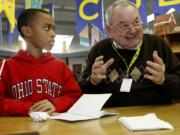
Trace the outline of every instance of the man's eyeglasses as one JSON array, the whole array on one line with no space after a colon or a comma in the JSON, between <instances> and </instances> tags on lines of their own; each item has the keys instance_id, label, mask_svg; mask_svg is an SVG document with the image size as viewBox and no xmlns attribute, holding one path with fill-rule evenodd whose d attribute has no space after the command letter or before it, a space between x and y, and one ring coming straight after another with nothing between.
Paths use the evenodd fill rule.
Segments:
<instances>
[{"instance_id":1,"label":"man's eyeglasses","mask_svg":"<svg viewBox=\"0 0 180 135\"><path fill-rule=\"evenodd\" d=\"M118 22L114 24L117 29L121 32L125 32L130 31L133 27L135 29L140 28L140 27L142 24L142 22L138 19L139 20L135 20L132 24L130 24L123 22ZM113 25L112 23L111 25Z\"/></svg>"}]
</instances>

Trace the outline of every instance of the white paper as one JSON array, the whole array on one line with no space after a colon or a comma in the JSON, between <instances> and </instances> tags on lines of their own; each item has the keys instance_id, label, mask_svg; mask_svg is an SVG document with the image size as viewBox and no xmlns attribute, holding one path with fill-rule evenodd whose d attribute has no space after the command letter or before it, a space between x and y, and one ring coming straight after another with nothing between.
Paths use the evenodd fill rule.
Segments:
<instances>
[{"instance_id":1,"label":"white paper","mask_svg":"<svg viewBox=\"0 0 180 135\"><path fill-rule=\"evenodd\" d=\"M123 79L122 84L120 90L120 92L130 92L131 87L133 79Z\"/></svg>"},{"instance_id":2,"label":"white paper","mask_svg":"<svg viewBox=\"0 0 180 135\"><path fill-rule=\"evenodd\" d=\"M125 117L120 117L119 120L122 124L130 130L134 131L143 130L149 130L166 129L173 129L173 126L169 123L159 119L157 117L154 113L151 113L143 116L139 116Z\"/></svg>"},{"instance_id":3,"label":"white paper","mask_svg":"<svg viewBox=\"0 0 180 135\"><path fill-rule=\"evenodd\" d=\"M86 120L99 118L103 116L114 115L117 113L113 113L102 111L101 110L106 101L107 101L112 94L85 94L80 97L80 98L68 111L64 113L60 113L59 115L54 116L50 116L50 119L57 119L71 121L75 121Z\"/></svg>"}]
</instances>

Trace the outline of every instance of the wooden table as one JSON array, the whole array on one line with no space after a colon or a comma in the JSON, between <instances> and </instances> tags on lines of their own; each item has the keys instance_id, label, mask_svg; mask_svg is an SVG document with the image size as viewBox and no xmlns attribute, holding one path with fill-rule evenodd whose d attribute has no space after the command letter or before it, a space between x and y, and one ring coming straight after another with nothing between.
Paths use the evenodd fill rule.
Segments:
<instances>
[{"instance_id":1,"label":"wooden table","mask_svg":"<svg viewBox=\"0 0 180 135\"><path fill-rule=\"evenodd\" d=\"M24 133L36 131L43 135L77 135L180 135L180 103L170 105L152 106L127 107L111 108L106 109L106 110L120 113L116 116L111 116L98 119L94 120L85 121L77 122L69 122L54 120L48 120L44 122L34 122L28 117L0 117L0 134ZM174 130L167 130L145 131L139 131L134 132L130 131L122 125L122 124L118 122L118 118L121 116L131 116L142 115L153 112L159 117L159 118L168 122L172 124L174 128Z\"/></svg>"}]
</instances>

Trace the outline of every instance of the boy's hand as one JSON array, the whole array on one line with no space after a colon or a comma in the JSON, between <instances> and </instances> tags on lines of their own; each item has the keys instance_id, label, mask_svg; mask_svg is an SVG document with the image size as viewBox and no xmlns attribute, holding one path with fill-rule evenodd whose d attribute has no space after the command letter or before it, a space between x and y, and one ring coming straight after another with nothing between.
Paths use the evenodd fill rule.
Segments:
<instances>
[{"instance_id":1,"label":"boy's hand","mask_svg":"<svg viewBox=\"0 0 180 135\"><path fill-rule=\"evenodd\" d=\"M55 108L54 104L49 101L50 100L44 99L46 100L42 100L38 102L37 102L34 104L33 105L30 110L30 111L37 112L46 112L50 114L54 112L55 112Z\"/></svg>"}]
</instances>

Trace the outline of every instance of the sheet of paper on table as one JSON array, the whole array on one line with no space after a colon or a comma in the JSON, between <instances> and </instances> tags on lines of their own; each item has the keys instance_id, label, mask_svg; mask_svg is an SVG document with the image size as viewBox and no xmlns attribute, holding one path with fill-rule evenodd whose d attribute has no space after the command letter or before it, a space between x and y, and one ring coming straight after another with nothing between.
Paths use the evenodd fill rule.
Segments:
<instances>
[{"instance_id":1,"label":"sheet of paper on table","mask_svg":"<svg viewBox=\"0 0 180 135\"><path fill-rule=\"evenodd\" d=\"M65 113L61 113L55 116L50 116L50 119L54 119L70 121L77 121L86 120L95 119L99 118L103 116L116 115L117 113L108 112L104 111L101 111L102 108L105 103L109 98L112 94L83 94L77 102L66 112Z\"/></svg>"}]
</instances>

